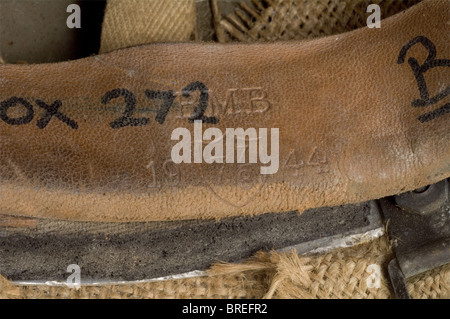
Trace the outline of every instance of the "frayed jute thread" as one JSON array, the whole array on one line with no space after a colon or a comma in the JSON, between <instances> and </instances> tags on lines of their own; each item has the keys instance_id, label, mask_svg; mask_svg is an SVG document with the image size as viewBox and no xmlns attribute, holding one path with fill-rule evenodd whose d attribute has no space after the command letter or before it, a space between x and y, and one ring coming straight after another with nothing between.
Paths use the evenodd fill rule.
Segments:
<instances>
[{"instance_id":1,"label":"frayed jute thread","mask_svg":"<svg viewBox=\"0 0 450 319\"><path fill-rule=\"evenodd\" d=\"M300 256L296 252L286 253L271 252L267 253L258 253L252 258L241 264L218 263L211 267L210 273L217 275L237 274L241 272L252 273L264 272L271 282L263 296L265 298L337 298L341 299L348 298L373 298L382 299L394 297L386 269L389 262L393 257L392 251L386 236L365 244L328 253L309 256ZM450 264L414 277L408 280L408 288L412 298L450 298ZM378 285L373 282L373 265L379 266L380 274Z\"/></svg>"},{"instance_id":2,"label":"frayed jute thread","mask_svg":"<svg viewBox=\"0 0 450 319\"><path fill-rule=\"evenodd\" d=\"M327 253L310 256L301 256L296 253L259 252L245 262L237 264L221 263L214 264L209 271L209 276L146 283L96 286L83 286L79 289L57 286L20 286L0 277L0 298L270 298L394 298L386 271L388 262L392 259L392 251L386 236L368 243ZM212 0L217 37L220 42L241 41L268 41L284 39L303 39L341 33L363 26L367 15L363 7L368 1L338 0L303 1L289 0L279 1L275 0L254 2L252 7L241 6L233 16L222 17L216 1ZM188 17L188 22L173 18L171 23L180 23L178 27L172 27L170 23L159 23L160 35L150 36L150 25L139 31L130 26L125 28L118 15L112 13L104 18L101 53L118 48L166 40L170 41L185 40L189 38L194 29L192 21L192 7L182 10L178 7L174 7L167 11L170 17L174 15ZM450 264L408 279L408 290L413 298L450 298ZM381 5L383 18L405 9L418 1L370 0ZM372 273L367 270L370 265L379 265L381 270L380 284L378 288L368 285ZM132 2L140 6L143 2L115 0L131 7ZM183 29L182 24L187 27L175 36L172 31ZM180 7L189 2L191 6L193 1L177 2ZM133 16L129 11L125 11L129 16L121 18L130 20ZM153 14L158 14L164 8L158 8ZM111 28L105 29L108 23Z\"/></svg>"},{"instance_id":3,"label":"frayed jute thread","mask_svg":"<svg viewBox=\"0 0 450 319\"><path fill-rule=\"evenodd\" d=\"M209 269L209 276L146 283L96 286L83 286L79 289L57 286L18 286L0 277L0 298L190 298L315 298L371 298L382 299L394 297L386 271L388 262L392 259L392 251L386 236L367 243L326 253L302 257L295 252L259 252L245 262L237 264L225 263L217 263ZM450 298L450 264L414 277L408 280L408 290L413 298ZM369 265L379 265L381 270L379 285L374 287L370 285L372 273Z\"/></svg>"}]
</instances>

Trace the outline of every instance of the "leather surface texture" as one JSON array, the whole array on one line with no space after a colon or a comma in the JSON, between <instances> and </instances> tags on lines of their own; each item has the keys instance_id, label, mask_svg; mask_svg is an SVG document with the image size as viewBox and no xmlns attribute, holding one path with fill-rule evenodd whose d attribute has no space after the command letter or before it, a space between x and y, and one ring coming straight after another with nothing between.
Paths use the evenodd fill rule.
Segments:
<instances>
[{"instance_id":1,"label":"leather surface texture","mask_svg":"<svg viewBox=\"0 0 450 319\"><path fill-rule=\"evenodd\" d=\"M363 28L343 34L314 40L255 44L221 44L203 43L157 44L128 48L79 60L52 64L0 65L0 214L91 221L146 221L215 218L296 210L360 202L409 191L450 177L450 40L450 1L446 0L426 1L383 21L380 29ZM239 164L237 140L234 163L226 158L228 128L254 129L257 134L241 145L246 158ZM171 138L176 128L187 129L192 137L192 163L175 163L171 154L178 141ZM195 164L194 152L212 145L203 134L209 128L224 134L213 141L223 145L223 154L213 153L221 159L208 164L203 157ZM278 157L275 173L262 174L262 167L268 167L260 150L264 127L267 131L267 151ZM272 133L278 128L278 142Z\"/></svg>"}]
</instances>

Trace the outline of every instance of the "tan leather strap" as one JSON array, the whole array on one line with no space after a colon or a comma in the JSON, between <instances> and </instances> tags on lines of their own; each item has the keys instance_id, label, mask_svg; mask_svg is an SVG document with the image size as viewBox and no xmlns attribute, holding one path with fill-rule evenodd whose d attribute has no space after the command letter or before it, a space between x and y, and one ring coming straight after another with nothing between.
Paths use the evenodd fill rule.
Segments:
<instances>
[{"instance_id":1,"label":"tan leather strap","mask_svg":"<svg viewBox=\"0 0 450 319\"><path fill-rule=\"evenodd\" d=\"M0 211L8 214L97 221L166 220L196 218L218 218L235 215L282 211L363 201L403 192L450 177L450 135L449 92L450 75L448 23L450 0L430 0L383 21L381 29L364 29L311 41L264 44L160 44L131 48L71 62L36 65L0 65L0 177ZM227 128L255 129L257 144L247 143L245 163L231 163L227 156ZM194 158L194 152L204 153L214 147L200 135L213 126L226 135L219 142L223 148L223 163L205 163L205 157ZM191 163L175 164L171 153L179 141L170 139L184 128L192 135ZM279 165L265 157L261 149L264 133L267 128L267 155L274 154L279 146ZM276 170L266 175L261 172L270 165ZM194 130L195 119L205 122ZM279 134L278 145L274 133L277 127Z\"/></svg>"}]
</instances>

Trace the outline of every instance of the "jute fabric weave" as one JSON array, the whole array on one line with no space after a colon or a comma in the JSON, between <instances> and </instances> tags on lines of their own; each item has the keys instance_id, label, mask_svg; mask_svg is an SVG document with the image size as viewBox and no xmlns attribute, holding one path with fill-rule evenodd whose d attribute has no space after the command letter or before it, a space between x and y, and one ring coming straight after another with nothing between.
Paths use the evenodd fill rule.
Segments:
<instances>
[{"instance_id":1,"label":"jute fabric weave","mask_svg":"<svg viewBox=\"0 0 450 319\"><path fill-rule=\"evenodd\" d=\"M18 286L0 277L0 298L264 298L394 298L385 268L392 257L392 251L386 236L367 243L354 247L311 256L300 256L296 253L258 253L252 258L241 264L216 263L209 271L210 276L134 284L91 286L82 286L79 290L57 286ZM223 42L236 41L265 41L310 38L345 32L363 26L368 15L365 11L368 1L356 0L281 0L254 1L252 6L243 5L228 17L216 16L217 39ZM124 47L162 41L185 41L190 39L195 29L194 1L109 0L103 25L101 53ZM417 276L408 280L408 288L412 298L450 298L450 264ZM370 0L381 5L383 18L394 14L419 1ZM381 266L379 286L373 287L371 265Z\"/></svg>"},{"instance_id":2,"label":"jute fabric weave","mask_svg":"<svg viewBox=\"0 0 450 319\"><path fill-rule=\"evenodd\" d=\"M83 286L78 290L66 287L34 286L19 286L0 278L0 298L7 298L384 298L392 298L393 296L385 268L393 255L387 238L383 237L362 245L307 257L301 256L294 252L282 253L259 253L245 263L237 264L228 264L218 263L211 268L209 276L165 281L123 285ZM408 288L412 298L450 298L450 264L435 270L417 276L408 280ZM369 265L379 265L381 270L379 285L371 286L373 273Z\"/></svg>"},{"instance_id":3,"label":"jute fabric weave","mask_svg":"<svg viewBox=\"0 0 450 319\"><path fill-rule=\"evenodd\" d=\"M121 48L150 43L161 42L189 41L195 32L196 21L194 0L189 0L108 0L106 8L102 28L100 53L106 53Z\"/></svg>"},{"instance_id":4,"label":"jute fabric weave","mask_svg":"<svg viewBox=\"0 0 450 319\"><path fill-rule=\"evenodd\" d=\"M287 0L253 0L251 4L243 3L232 13L224 17L220 16L215 19L219 21L216 25L219 42L225 42L234 41L251 42L255 41L298 40L342 33L367 25L367 19L372 12L366 13L369 4L376 4L380 6L381 15L383 19L404 10L421 0L408 0L404 1L392 0Z\"/></svg>"}]
</instances>

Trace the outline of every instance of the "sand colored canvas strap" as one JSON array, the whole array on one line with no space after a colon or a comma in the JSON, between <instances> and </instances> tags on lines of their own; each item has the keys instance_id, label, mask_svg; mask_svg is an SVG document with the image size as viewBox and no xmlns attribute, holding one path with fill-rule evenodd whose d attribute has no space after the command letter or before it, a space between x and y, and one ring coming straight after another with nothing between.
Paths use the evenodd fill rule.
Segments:
<instances>
[{"instance_id":1,"label":"sand colored canvas strap","mask_svg":"<svg viewBox=\"0 0 450 319\"><path fill-rule=\"evenodd\" d=\"M102 26L102 32L100 48L100 53L106 53L121 48L134 46L143 43L148 43L174 41L190 41L195 33L195 24L196 20L195 11L195 4L193 0L176 1L156 0L108 0Z\"/></svg>"},{"instance_id":2,"label":"sand colored canvas strap","mask_svg":"<svg viewBox=\"0 0 450 319\"><path fill-rule=\"evenodd\" d=\"M311 41L257 44L160 44L131 48L75 61L53 64L0 66L0 177L0 210L8 214L94 221L138 221L209 218L282 211L357 202L399 193L436 182L450 176L449 81L448 0L426 1L385 21L381 29L364 29Z\"/></svg>"}]
</instances>

